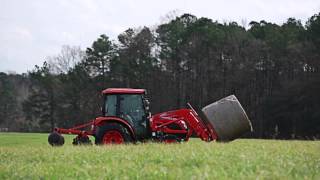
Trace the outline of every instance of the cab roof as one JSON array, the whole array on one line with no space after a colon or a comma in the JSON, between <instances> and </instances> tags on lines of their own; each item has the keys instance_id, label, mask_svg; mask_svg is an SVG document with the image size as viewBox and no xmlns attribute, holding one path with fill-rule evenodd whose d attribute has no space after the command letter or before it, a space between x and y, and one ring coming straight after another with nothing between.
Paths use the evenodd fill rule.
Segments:
<instances>
[{"instance_id":1,"label":"cab roof","mask_svg":"<svg viewBox=\"0 0 320 180\"><path fill-rule=\"evenodd\" d=\"M143 94L145 93L145 89L140 89L124 88L108 88L104 90L103 89L102 94Z\"/></svg>"}]
</instances>

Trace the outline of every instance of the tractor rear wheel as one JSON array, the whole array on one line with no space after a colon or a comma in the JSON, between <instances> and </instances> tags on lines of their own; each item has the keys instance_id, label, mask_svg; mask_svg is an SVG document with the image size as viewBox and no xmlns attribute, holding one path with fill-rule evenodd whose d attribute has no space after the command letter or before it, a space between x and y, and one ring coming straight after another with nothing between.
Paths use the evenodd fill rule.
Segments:
<instances>
[{"instance_id":1,"label":"tractor rear wheel","mask_svg":"<svg viewBox=\"0 0 320 180\"><path fill-rule=\"evenodd\" d=\"M96 134L95 139L95 143L98 144L119 144L128 143L132 142L132 138L130 134L127 129L120 124L118 123L108 123L98 128Z\"/></svg>"}]
</instances>

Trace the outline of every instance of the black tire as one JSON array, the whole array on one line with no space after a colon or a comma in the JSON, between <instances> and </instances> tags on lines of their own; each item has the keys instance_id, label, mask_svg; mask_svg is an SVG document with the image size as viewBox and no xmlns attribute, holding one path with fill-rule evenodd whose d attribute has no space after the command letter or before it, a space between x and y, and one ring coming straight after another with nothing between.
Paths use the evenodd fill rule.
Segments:
<instances>
[{"instance_id":1,"label":"black tire","mask_svg":"<svg viewBox=\"0 0 320 180\"><path fill-rule=\"evenodd\" d=\"M107 132L111 130L115 130L119 132L123 138L124 139L124 143L129 143L133 142L133 139L131 135L128 131L127 128L123 127L121 124L117 123L107 123L102 126L97 128L96 130L95 137L95 144L100 145L104 144L103 143L103 137L105 134Z\"/></svg>"},{"instance_id":2,"label":"black tire","mask_svg":"<svg viewBox=\"0 0 320 180\"><path fill-rule=\"evenodd\" d=\"M78 135L75 139L74 137L72 144L75 145L92 145L92 143L88 136L84 136L80 137Z\"/></svg>"},{"instance_id":3,"label":"black tire","mask_svg":"<svg viewBox=\"0 0 320 180\"><path fill-rule=\"evenodd\" d=\"M53 133L49 134L48 139L48 143L53 146L61 146L63 145L65 141L64 142L64 137L58 133L56 132L51 132Z\"/></svg>"}]
</instances>

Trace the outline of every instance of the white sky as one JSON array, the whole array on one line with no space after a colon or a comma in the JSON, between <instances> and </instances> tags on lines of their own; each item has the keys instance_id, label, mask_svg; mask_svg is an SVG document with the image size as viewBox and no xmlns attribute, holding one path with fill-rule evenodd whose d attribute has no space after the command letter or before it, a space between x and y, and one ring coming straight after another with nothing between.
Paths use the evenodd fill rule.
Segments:
<instances>
[{"instance_id":1,"label":"white sky","mask_svg":"<svg viewBox=\"0 0 320 180\"><path fill-rule=\"evenodd\" d=\"M310 17L315 14L320 12L320 0L192 0L114 0L8 0L0 0L0 72L15 71L19 73L25 72L32 69L36 64L41 65L47 56L57 55L60 52L62 45L80 46L83 49L90 46L95 39L101 34L105 34L115 40L117 35L128 28L133 28L143 26L154 26L161 23L166 14L175 10L180 14L189 13L201 17L207 17L221 22L228 21L236 21L241 25L244 19L247 23L253 20L257 21L264 20L280 24L284 23L289 16L301 19L303 23Z\"/></svg>"}]
</instances>

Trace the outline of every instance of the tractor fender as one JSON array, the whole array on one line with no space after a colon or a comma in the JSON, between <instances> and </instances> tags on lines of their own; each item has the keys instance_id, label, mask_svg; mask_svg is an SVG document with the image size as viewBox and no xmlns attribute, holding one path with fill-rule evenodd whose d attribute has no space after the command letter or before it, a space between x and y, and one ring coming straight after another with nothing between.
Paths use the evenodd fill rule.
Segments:
<instances>
[{"instance_id":1,"label":"tractor fender","mask_svg":"<svg viewBox=\"0 0 320 180\"><path fill-rule=\"evenodd\" d=\"M96 126L101 126L106 123L118 123L122 125L127 129L128 129L128 130L132 137L135 142L136 140L136 136L134 131L131 125L126 121L120 118L116 117L97 117L94 122L93 125Z\"/></svg>"}]
</instances>

